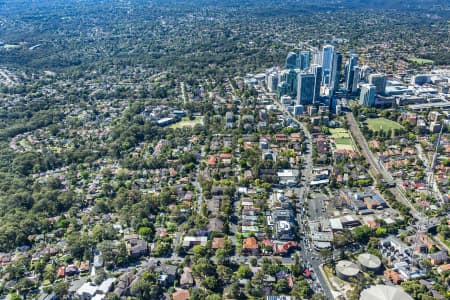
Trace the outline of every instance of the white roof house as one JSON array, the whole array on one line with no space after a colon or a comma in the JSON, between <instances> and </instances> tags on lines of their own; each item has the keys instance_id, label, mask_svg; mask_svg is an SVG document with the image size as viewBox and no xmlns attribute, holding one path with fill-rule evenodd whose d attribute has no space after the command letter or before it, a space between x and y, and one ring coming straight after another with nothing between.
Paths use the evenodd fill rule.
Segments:
<instances>
[{"instance_id":1,"label":"white roof house","mask_svg":"<svg viewBox=\"0 0 450 300\"><path fill-rule=\"evenodd\" d=\"M97 289L97 292L100 294L105 294L109 292L112 288L112 287L116 280L116 278L109 278L105 280L104 280Z\"/></svg>"},{"instance_id":2,"label":"white roof house","mask_svg":"<svg viewBox=\"0 0 450 300\"><path fill-rule=\"evenodd\" d=\"M76 295L81 299L90 299L96 294L97 290L97 286L92 283L86 282L76 291Z\"/></svg>"}]
</instances>

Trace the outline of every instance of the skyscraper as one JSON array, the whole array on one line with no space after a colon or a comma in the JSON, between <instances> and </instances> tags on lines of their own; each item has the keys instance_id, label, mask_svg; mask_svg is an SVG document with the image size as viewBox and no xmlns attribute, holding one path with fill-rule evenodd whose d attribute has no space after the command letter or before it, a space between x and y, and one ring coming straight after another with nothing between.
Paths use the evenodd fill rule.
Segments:
<instances>
[{"instance_id":1,"label":"skyscraper","mask_svg":"<svg viewBox=\"0 0 450 300\"><path fill-rule=\"evenodd\" d=\"M371 107L375 105L375 98L376 88L374 85L368 84L363 84L361 87L360 100L360 104L362 105Z\"/></svg>"},{"instance_id":2,"label":"skyscraper","mask_svg":"<svg viewBox=\"0 0 450 300\"><path fill-rule=\"evenodd\" d=\"M319 99L320 95L320 90L322 79L322 66L318 65L312 65L311 67L311 71L314 75L315 76L314 89L313 103L314 103Z\"/></svg>"},{"instance_id":3,"label":"skyscraper","mask_svg":"<svg viewBox=\"0 0 450 300\"><path fill-rule=\"evenodd\" d=\"M322 52L313 52L312 57L312 64L315 64L322 65Z\"/></svg>"},{"instance_id":4,"label":"skyscraper","mask_svg":"<svg viewBox=\"0 0 450 300\"><path fill-rule=\"evenodd\" d=\"M353 81L351 91L351 93L356 94L358 90L358 84L360 81L360 74L361 70L359 66L355 66L353 69Z\"/></svg>"},{"instance_id":5,"label":"skyscraper","mask_svg":"<svg viewBox=\"0 0 450 300\"><path fill-rule=\"evenodd\" d=\"M385 94L386 84L386 75L384 74L370 74L368 77L369 81L368 79L369 84L377 86L376 87L376 93L379 94L383 95Z\"/></svg>"},{"instance_id":6,"label":"skyscraper","mask_svg":"<svg viewBox=\"0 0 450 300\"><path fill-rule=\"evenodd\" d=\"M297 102L297 105L309 105L313 103L314 101L315 75L311 73L300 73L298 76Z\"/></svg>"},{"instance_id":7,"label":"skyscraper","mask_svg":"<svg viewBox=\"0 0 450 300\"><path fill-rule=\"evenodd\" d=\"M278 83L287 81L287 76L289 72L289 70L281 70L278 75Z\"/></svg>"},{"instance_id":8,"label":"skyscraper","mask_svg":"<svg viewBox=\"0 0 450 300\"><path fill-rule=\"evenodd\" d=\"M288 86L287 82L283 81L279 83L277 89L277 94L280 99L283 96L287 95L289 91L288 90Z\"/></svg>"},{"instance_id":9,"label":"skyscraper","mask_svg":"<svg viewBox=\"0 0 450 300\"><path fill-rule=\"evenodd\" d=\"M332 75L333 73L332 82L332 86L334 91L336 91L339 89L339 85L341 76L342 62L342 55L340 52L336 52L334 56L333 63L333 70Z\"/></svg>"},{"instance_id":10,"label":"skyscraper","mask_svg":"<svg viewBox=\"0 0 450 300\"><path fill-rule=\"evenodd\" d=\"M323 49L322 59L323 77L323 81L325 85L329 85L332 79L333 63L334 51L334 47L330 45L326 45Z\"/></svg>"},{"instance_id":11,"label":"skyscraper","mask_svg":"<svg viewBox=\"0 0 450 300\"><path fill-rule=\"evenodd\" d=\"M296 53L294 52L289 52L289 53L286 58L285 63L285 68L288 69L293 69L297 68L297 60L298 58Z\"/></svg>"},{"instance_id":12,"label":"skyscraper","mask_svg":"<svg viewBox=\"0 0 450 300\"><path fill-rule=\"evenodd\" d=\"M366 83L368 80L368 76L371 74L372 70L368 65L364 65L362 66L361 67L360 76L361 80L365 81Z\"/></svg>"},{"instance_id":13,"label":"skyscraper","mask_svg":"<svg viewBox=\"0 0 450 300\"><path fill-rule=\"evenodd\" d=\"M308 51L302 51L299 53L298 60L298 66L301 70L305 70L305 69L309 68L310 64L310 52Z\"/></svg>"},{"instance_id":14,"label":"skyscraper","mask_svg":"<svg viewBox=\"0 0 450 300\"><path fill-rule=\"evenodd\" d=\"M269 74L267 78L267 87L270 92L274 92L277 90L278 84L278 73L273 72Z\"/></svg>"},{"instance_id":15,"label":"skyscraper","mask_svg":"<svg viewBox=\"0 0 450 300\"><path fill-rule=\"evenodd\" d=\"M295 98L297 94L297 83L299 70L297 69L290 69L288 75L287 74L287 79L286 81L288 85L288 95L292 97L293 98Z\"/></svg>"},{"instance_id":16,"label":"skyscraper","mask_svg":"<svg viewBox=\"0 0 450 300\"><path fill-rule=\"evenodd\" d=\"M352 92L352 90L354 79L354 67L357 66L358 62L358 57L356 54L352 53L349 58L346 64L345 69L345 87L348 92Z\"/></svg>"}]
</instances>

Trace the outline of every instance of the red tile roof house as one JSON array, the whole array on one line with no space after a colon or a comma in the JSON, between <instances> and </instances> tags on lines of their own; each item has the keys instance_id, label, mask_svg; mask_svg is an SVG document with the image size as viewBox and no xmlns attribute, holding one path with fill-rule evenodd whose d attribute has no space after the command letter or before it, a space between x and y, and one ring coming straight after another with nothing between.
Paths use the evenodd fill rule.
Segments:
<instances>
[{"instance_id":1,"label":"red tile roof house","mask_svg":"<svg viewBox=\"0 0 450 300\"><path fill-rule=\"evenodd\" d=\"M248 237L250 238L246 238L243 242L243 250L244 254L248 254L255 255L259 254L259 247L257 241L254 237Z\"/></svg>"},{"instance_id":2,"label":"red tile roof house","mask_svg":"<svg viewBox=\"0 0 450 300\"><path fill-rule=\"evenodd\" d=\"M189 300L190 296L190 294L188 290L178 289L180 290L178 290L172 294L172 299L175 300Z\"/></svg>"},{"instance_id":3,"label":"red tile roof house","mask_svg":"<svg viewBox=\"0 0 450 300\"><path fill-rule=\"evenodd\" d=\"M211 166L214 165L218 164L217 163L217 157L214 155L210 155L208 158L207 164Z\"/></svg>"},{"instance_id":4,"label":"red tile roof house","mask_svg":"<svg viewBox=\"0 0 450 300\"><path fill-rule=\"evenodd\" d=\"M275 249L275 253L280 255L284 255L288 254L292 247L293 248L294 248L298 246L298 243L294 241L289 241L283 244L282 245L278 244L274 247Z\"/></svg>"},{"instance_id":5,"label":"red tile roof house","mask_svg":"<svg viewBox=\"0 0 450 300\"><path fill-rule=\"evenodd\" d=\"M276 134L275 137L276 142L281 143L287 142L288 141L288 137L286 135L282 134Z\"/></svg>"},{"instance_id":6,"label":"red tile roof house","mask_svg":"<svg viewBox=\"0 0 450 300\"><path fill-rule=\"evenodd\" d=\"M217 249L222 248L224 247L225 239L226 238L221 238L217 237L212 240L212 249Z\"/></svg>"},{"instance_id":7,"label":"red tile roof house","mask_svg":"<svg viewBox=\"0 0 450 300\"><path fill-rule=\"evenodd\" d=\"M290 140L293 141L299 141L301 139L301 135L298 133L291 133L289 137Z\"/></svg>"},{"instance_id":8,"label":"red tile roof house","mask_svg":"<svg viewBox=\"0 0 450 300\"><path fill-rule=\"evenodd\" d=\"M79 271L82 272L88 272L90 268L89 265L89 261L83 261L85 262L81 262L79 267Z\"/></svg>"},{"instance_id":9,"label":"red tile roof house","mask_svg":"<svg viewBox=\"0 0 450 300\"><path fill-rule=\"evenodd\" d=\"M449 271L450 269L450 264L445 264L447 265L443 265L437 268L438 273L443 273L441 272Z\"/></svg>"},{"instance_id":10,"label":"red tile roof house","mask_svg":"<svg viewBox=\"0 0 450 300\"><path fill-rule=\"evenodd\" d=\"M59 267L61 268L58 268L57 272L57 276L60 277L64 277L65 275L65 268L63 267Z\"/></svg>"}]
</instances>

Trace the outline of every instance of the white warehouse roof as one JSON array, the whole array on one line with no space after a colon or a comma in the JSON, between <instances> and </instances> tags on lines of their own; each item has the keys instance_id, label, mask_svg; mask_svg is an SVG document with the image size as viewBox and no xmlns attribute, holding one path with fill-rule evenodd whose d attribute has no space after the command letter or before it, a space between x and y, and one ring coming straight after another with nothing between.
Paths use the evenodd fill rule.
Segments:
<instances>
[{"instance_id":1,"label":"white warehouse roof","mask_svg":"<svg viewBox=\"0 0 450 300\"><path fill-rule=\"evenodd\" d=\"M343 226L339 218L333 218L335 219L330 219L330 226L332 230L343 230Z\"/></svg>"},{"instance_id":2,"label":"white warehouse roof","mask_svg":"<svg viewBox=\"0 0 450 300\"><path fill-rule=\"evenodd\" d=\"M413 298L406 293L404 291L397 287L382 285L376 285L364 290L363 290L360 296L360 300L413 300Z\"/></svg>"}]
</instances>

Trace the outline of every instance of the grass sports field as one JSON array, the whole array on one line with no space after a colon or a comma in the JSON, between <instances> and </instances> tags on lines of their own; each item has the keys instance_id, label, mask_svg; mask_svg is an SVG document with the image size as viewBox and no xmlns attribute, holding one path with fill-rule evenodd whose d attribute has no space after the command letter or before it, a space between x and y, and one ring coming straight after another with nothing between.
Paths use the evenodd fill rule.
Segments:
<instances>
[{"instance_id":1,"label":"grass sports field","mask_svg":"<svg viewBox=\"0 0 450 300\"><path fill-rule=\"evenodd\" d=\"M347 129L341 128L334 128L330 129L330 134L331 132L337 150L343 150L341 149L350 150L355 150L349 133Z\"/></svg>"},{"instance_id":2,"label":"grass sports field","mask_svg":"<svg viewBox=\"0 0 450 300\"><path fill-rule=\"evenodd\" d=\"M434 62L434 61L429 59L415 58L407 58L408 62L415 63L420 65L427 64L433 64Z\"/></svg>"},{"instance_id":3,"label":"grass sports field","mask_svg":"<svg viewBox=\"0 0 450 300\"><path fill-rule=\"evenodd\" d=\"M202 116L198 116L193 120L191 120L187 117L182 118L182 120L181 121L170 126L170 128L180 128L190 126L188 127L193 127L198 124L203 124L203 118Z\"/></svg>"},{"instance_id":4,"label":"grass sports field","mask_svg":"<svg viewBox=\"0 0 450 300\"><path fill-rule=\"evenodd\" d=\"M371 119L367 119L366 121L370 130L375 131L389 131L390 129L394 130L395 129L402 129L403 127L399 124L396 122L389 120L385 118L375 118Z\"/></svg>"}]
</instances>

